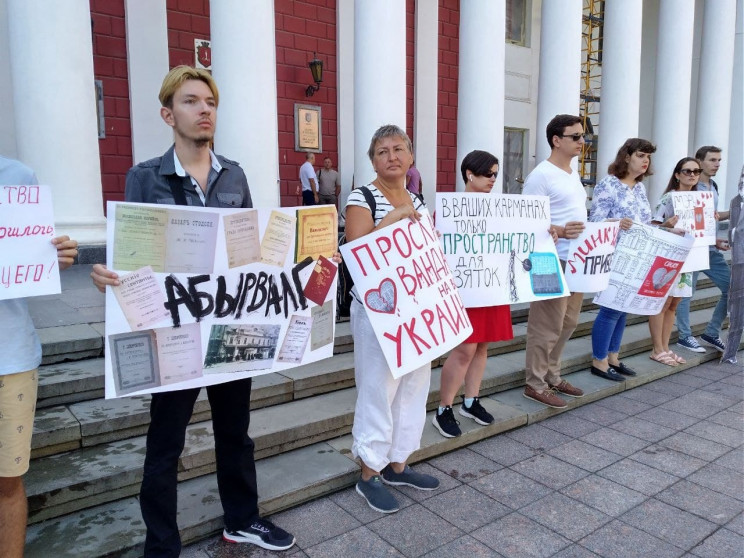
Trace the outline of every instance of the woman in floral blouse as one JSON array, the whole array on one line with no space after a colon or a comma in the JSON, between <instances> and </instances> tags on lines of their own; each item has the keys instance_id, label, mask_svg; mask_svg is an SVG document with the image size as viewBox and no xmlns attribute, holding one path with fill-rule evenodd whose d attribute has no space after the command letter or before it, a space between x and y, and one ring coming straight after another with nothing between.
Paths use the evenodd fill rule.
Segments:
<instances>
[{"instance_id":1,"label":"woman in floral blouse","mask_svg":"<svg viewBox=\"0 0 744 558\"><path fill-rule=\"evenodd\" d=\"M652 215L644 184L640 180L652 174L650 166L651 155L656 151L656 147L649 141L639 138L629 138L620 148L613 163L609 165L608 175L595 186L589 220L594 221L619 220L621 232L626 231L635 223L650 224ZM614 381L624 381L623 375L635 377L636 373L619 361L619 354L627 313L601 306L592 328L592 374Z\"/></svg>"},{"instance_id":2,"label":"woman in floral blouse","mask_svg":"<svg viewBox=\"0 0 744 558\"><path fill-rule=\"evenodd\" d=\"M677 366L687 361L669 349L669 342L674 323L677 306L683 297L692 297L692 273L680 273L672 288L662 310L658 315L649 317L649 327L654 347L650 358L669 366ZM671 192L676 191L691 191L698 182L701 171L701 166L695 158L685 157L678 162L670 179L667 187L654 211L652 222L663 226L676 224L677 218L674 214Z\"/></svg>"}]
</instances>

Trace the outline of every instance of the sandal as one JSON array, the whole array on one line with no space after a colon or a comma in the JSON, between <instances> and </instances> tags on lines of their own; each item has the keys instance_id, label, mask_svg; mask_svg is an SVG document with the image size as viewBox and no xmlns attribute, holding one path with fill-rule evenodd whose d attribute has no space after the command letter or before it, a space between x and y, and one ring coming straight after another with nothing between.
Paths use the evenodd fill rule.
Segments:
<instances>
[{"instance_id":1,"label":"sandal","mask_svg":"<svg viewBox=\"0 0 744 558\"><path fill-rule=\"evenodd\" d=\"M670 354L675 361L680 364L686 364L687 362L684 358L671 351L670 351L666 354Z\"/></svg>"},{"instance_id":2,"label":"sandal","mask_svg":"<svg viewBox=\"0 0 744 558\"><path fill-rule=\"evenodd\" d=\"M671 350L669 353L665 352L662 352L654 356L653 354L649 355L650 359L668 366L676 367L680 364L677 361L672 355Z\"/></svg>"}]
</instances>

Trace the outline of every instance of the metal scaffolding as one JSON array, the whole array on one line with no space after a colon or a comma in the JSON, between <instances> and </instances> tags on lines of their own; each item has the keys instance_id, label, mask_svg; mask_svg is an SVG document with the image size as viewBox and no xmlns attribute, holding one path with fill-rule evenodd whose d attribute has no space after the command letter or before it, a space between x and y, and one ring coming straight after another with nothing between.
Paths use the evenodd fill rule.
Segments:
<instances>
[{"instance_id":1,"label":"metal scaffolding","mask_svg":"<svg viewBox=\"0 0 744 558\"><path fill-rule=\"evenodd\" d=\"M599 135L599 114L601 81L603 34L604 0L584 0L582 19L582 59L581 78L580 113L583 119L584 130L591 136L586 143L586 147L580 159L579 171L584 185L593 186L597 179L597 151Z\"/></svg>"}]
</instances>

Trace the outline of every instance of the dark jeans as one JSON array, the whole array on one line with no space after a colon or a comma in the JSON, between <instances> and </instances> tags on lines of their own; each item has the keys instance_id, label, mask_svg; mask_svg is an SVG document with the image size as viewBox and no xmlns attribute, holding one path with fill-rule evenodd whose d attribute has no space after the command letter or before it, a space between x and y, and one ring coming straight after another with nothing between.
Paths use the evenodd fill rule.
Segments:
<instances>
[{"instance_id":1,"label":"dark jeans","mask_svg":"<svg viewBox=\"0 0 744 558\"><path fill-rule=\"evenodd\" d=\"M140 496L141 511L147 528L145 557L179 557L181 544L177 523L177 483L178 461L185 444L185 432L200 388L153 394L150 409L151 421L147 436L147 447ZM224 513L225 527L230 530L245 528L258 514L258 501L254 455L254 443L247 434L250 416L249 402L252 382L250 378L206 387L211 408L215 442L217 482Z\"/></svg>"},{"instance_id":2,"label":"dark jeans","mask_svg":"<svg viewBox=\"0 0 744 558\"><path fill-rule=\"evenodd\" d=\"M594 321L592 331L592 347L593 359L602 360L608 357L609 352L615 353L619 352L626 321L627 313L601 306L598 314Z\"/></svg>"},{"instance_id":3,"label":"dark jeans","mask_svg":"<svg viewBox=\"0 0 744 558\"><path fill-rule=\"evenodd\" d=\"M303 190L302 192L303 204L305 206L309 206L316 205L315 198L313 193L312 190Z\"/></svg>"}]
</instances>

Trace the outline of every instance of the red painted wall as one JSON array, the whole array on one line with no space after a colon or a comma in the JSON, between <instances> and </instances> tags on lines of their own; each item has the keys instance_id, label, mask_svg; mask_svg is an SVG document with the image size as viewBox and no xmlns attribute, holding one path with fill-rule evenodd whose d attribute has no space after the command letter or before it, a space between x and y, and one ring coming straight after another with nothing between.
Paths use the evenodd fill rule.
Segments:
<instances>
[{"instance_id":1,"label":"red painted wall","mask_svg":"<svg viewBox=\"0 0 744 558\"><path fill-rule=\"evenodd\" d=\"M459 173L455 173L455 161L457 154L457 99L458 77L459 29L459 0L439 0L439 52L438 77L439 87L437 159L437 191L450 192L455 190L456 181L461 179Z\"/></svg>"},{"instance_id":2,"label":"red painted wall","mask_svg":"<svg viewBox=\"0 0 744 558\"><path fill-rule=\"evenodd\" d=\"M305 153L294 151L294 103L321 106L322 153L316 154L315 167L320 168L324 157L330 156L336 169L338 165L337 85L336 34L336 0L275 0L278 123L279 143L280 200L282 206L301 205L301 196L295 195L299 182L299 168L305 161ZM319 90L311 97L306 97L305 90L313 82L308 63L313 57L314 51L323 64L323 81Z\"/></svg>"}]
</instances>

